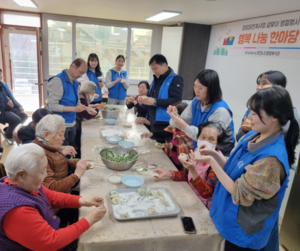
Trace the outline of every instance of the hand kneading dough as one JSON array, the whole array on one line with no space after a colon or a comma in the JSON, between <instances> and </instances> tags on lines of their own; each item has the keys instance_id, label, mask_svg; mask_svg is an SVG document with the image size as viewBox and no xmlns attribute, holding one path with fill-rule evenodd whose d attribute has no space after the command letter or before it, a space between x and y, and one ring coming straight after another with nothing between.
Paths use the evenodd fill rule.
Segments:
<instances>
[{"instance_id":1,"label":"hand kneading dough","mask_svg":"<svg viewBox=\"0 0 300 251\"><path fill-rule=\"evenodd\" d=\"M153 208L148 208L147 211L148 215L156 215L156 210Z\"/></svg>"}]
</instances>

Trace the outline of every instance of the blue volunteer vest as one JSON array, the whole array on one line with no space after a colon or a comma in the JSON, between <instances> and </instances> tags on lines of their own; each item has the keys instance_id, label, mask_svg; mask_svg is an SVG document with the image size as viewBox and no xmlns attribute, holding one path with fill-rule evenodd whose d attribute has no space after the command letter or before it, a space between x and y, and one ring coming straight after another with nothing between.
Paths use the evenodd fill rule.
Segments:
<instances>
[{"instance_id":1,"label":"blue volunteer vest","mask_svg":"<svg viewBox=\"0 0 300 251\"><path fill-rule=\"evenodd\" d=\"M78 102L78 83L76 79L72 85L72 83L67 81L66 78L66 70L63 70L62 72L55 76L60 78L62 82L64 92L61 101L60 99L60 104L64 106L77 106ZM70 124L74 122L75 122L76 116L76 112L63 112L59 113L55 113L61 116L65 119L65 123ZM49 82L53 77L48 80L48 82Z\"/></svg>"},{"instance_id":2,"label":"blue volunteer vest","mask_svg":"<svg viewBox=\"0 0 300 251\"><path fill-rule=\"evenodd\" d=\"M126 91L123 85L120 80L120 82L117 82L114 86L109 89L109 92L108 97L113 99L124 100L126 96L127 96ZM119 76L117 72L115 72L112 68L111 71L111 80L112 82L116 80L116 79L120 77L122 79L126 79L127 73L126 71L121 71Z\"/></svg>"},{"instance_id":3,"label":"blue volunteer vest","mask_svg":"<svg viewBox=\"0 0 300 251\"><path fill-rule=\"evenodd\" d=\"M229 158L223 169L230 177L234 181L241 177L246 171L244 167L266 157L273 156L277 158L283 165L286 173L286 177L281 187L275 196L268 200L255 200L251 207L245 207L233 204L231 195L219 181L214 192L213 197L210 215L217 229L222 237L240 247L255 249L260 249L267 245L271 231L278 217L282 201L287 187L289 174L289 165L287 152L283 135L281 135L252 153L247 148L248 142L252 140L256 132L252 131L245 135ZM245 212L251 212L246 214L248 217L245 216Z\"/></svg>"},{"instance_id":4,"label":"blue volunteer vest","mask_svg":"<svg viewBox=\"0 0 300 251\"><path fill-rule=\"evenodd\" d=\"M161 99L168 99L169 97L169 88L172 82L174 77L178 75L172 70L169 75L164 81L160 88L158 98ZM170 115L166 113L167 109L167 108L157 106L156 109L156 116L155 120L157 121L164 122L169 122L170 120ZM154 80L153 80L150 87L149 93L151 93L152 89L154 85Z\"/></svg>"},{"instance_id":5,"label":"blue volunteer vest","mask_svg":"<svg viewBox=\"0 0 300 251\"><path fill-rule=\"evenodd\" d=\"M95 93L99 95L99 97L98 98L93 100L93 102L101 101L102 100L102 96L101 89L99 85L99 81L97 76L90 68L89 66L88 69L87 73L86 73L90 81L94 82L95 83L97 87L95 91Z\"/></svg>"},{"instance_id":6,"label":"blue volunteer vest","mask_svg":"<svg viewBox=\"0 0 300 251\"><path fill-rule=\"evenodd\" d=\"M248 109L246 113L246 117L248 117L250 113L250 109Z\"/></svg>"},{"instance_id":7,"label":"blue volunteer vest","mask_svg":"<svg viewBox=\"0 0 300 251\"><path fill-rule=\"evenodd\" d=\"M200 105L197 109L197 105L199 101L197 98L194 98L193 102L192 100L192 125L197 127L202 123L207 122L209 118L217 109L222 107L227 109L230 113L232 119L232 112L227 104L224 100L219 101L213 104L210 109L206 112L202 112L201 107ZM231 120L230 124L231 126L232 136L232 140L233 144L235 141L233 134L234 136L234 125L233 120ZM197 142L193 140L194 148L194 150L197 146Z\"/></svg>"}]
</instances>

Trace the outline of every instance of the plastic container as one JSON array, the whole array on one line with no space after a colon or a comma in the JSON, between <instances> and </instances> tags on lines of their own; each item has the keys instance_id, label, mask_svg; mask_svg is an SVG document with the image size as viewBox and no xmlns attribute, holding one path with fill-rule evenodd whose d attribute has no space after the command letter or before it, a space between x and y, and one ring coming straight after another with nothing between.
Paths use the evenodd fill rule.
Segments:
<instances>
[{"instance_id":1,"label":"plastic container","mask_svg":"<svg viewBox=\"0 0 300 251\"><path fill-rule=\"evenodd\" d=\"M111 144L114 144L115 145L119 143L122 139L121 137L117 136L109 136L105 138L107 139L106 140Z\"/></svg>"},{"instance_id":2,"label":"plastic container","mask_svg":"<svg viewBox=\"0 0 300 251\"><path fill-rule=\"evenodd\" d=\"M138 176L132 175L128 175L122 178L122 183L128 188L139 188L142 184L143 186L144 181L143 178L142 178Z\"/></svg>"},{"instance_id":3,"label":"plastic container","mask_svg":"<svg viewBox=\"0 0 300 251\"><path fill-rule=\"evenodd\" d=\"M133 147L135 143L130 141L123 141L119 142L119 145L125 148L132 148Z\"/></svg>"},{"instance_id":4,"label":"plastic container","mask_svg":"<svg viewBox=\"0 0 300 251\"><path fill-rule=\"evenodd\" d=\"M107 180L109 182L113 184L118 184L122 183L122 180L123 176L116 171L115 171L111 173L105 176L105 177Z\"/></svg>"},{"instance_id":5,"label":"plastic container","mask_svg":"<svg viewBox=\"0 0 300 251\"><path fill-rule=\"evenodd\" d=\"M109 125L115 125L117 121L117 119L112 118L109 118L105 119L105 122Z\"/></svg>"}]
</instances>

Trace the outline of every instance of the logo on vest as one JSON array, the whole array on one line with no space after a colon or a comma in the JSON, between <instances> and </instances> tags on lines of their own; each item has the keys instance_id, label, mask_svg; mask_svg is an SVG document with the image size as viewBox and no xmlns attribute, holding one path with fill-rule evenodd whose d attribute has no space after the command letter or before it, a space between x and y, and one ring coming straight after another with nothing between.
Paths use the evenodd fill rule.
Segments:
<instances>
[{"instance_id":1,"label":"logo on vest","mask_svg":"<svg viewBox=\"0 0 300 251\"><path fill-rule=\"evenodd\" d=\"M168 81L166 85L169 86L170 84Z\"/></svg>"},{"instance_id":2,"label":"logo on vest","mask_svg":"<svg viewBox=\"0 0 300 251\"><path fill-rule=\"evenodd\" d=\"M244 164L244 162L243 161L239 161L237 165L240 169Z\"/></svg>"}]
</instances>

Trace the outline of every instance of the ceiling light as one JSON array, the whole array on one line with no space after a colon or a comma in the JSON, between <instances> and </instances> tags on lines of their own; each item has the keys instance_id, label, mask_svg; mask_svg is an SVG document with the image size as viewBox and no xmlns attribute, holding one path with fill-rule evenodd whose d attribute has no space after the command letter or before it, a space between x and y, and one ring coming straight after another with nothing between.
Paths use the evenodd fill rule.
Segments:
<instances>
[{"instance_id":1,"label":"ceiling light","mask_svg":"<svg viewBox=\"0 0 300 251\"><path fill-rule=\"evenodd\" d=\"M158 22L169 18L173 18L172 17L180 15L182 13L176 12L167 11L163 11L153 16L146 19L146 21L153 21Z\"/></svg>"},{"instance_id":2,"label":"ceiling light","mask_svg":"<svg viewBox=\"0 0 300 251\"><path fill-rule=\"evenodd\" d=\"M32 0L12 0L15 2L19 5L23 7L27 7L36 8L38 7L36 3Z\"/></svg>"}]
</instances>

